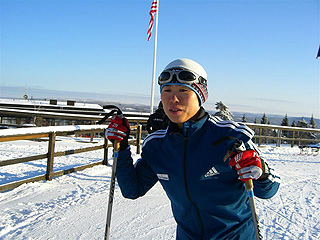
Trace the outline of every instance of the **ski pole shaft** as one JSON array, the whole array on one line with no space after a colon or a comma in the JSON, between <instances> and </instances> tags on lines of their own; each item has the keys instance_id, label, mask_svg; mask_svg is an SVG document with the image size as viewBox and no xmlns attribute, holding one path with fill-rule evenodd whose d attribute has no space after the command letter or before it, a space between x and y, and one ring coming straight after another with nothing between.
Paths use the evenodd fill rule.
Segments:
<instances>
[{"instance_id":1,"label":"ski pole shaft","mask_svg":"<svg viewBox=\"0 0 320 240\"><path fill-rule=\"evenodd\" d=\"M109 240L110 229L112 210L113 202L115 186L116 169L117 165L118 153L120 146L120 141L115 141L114 144L114 148L113 161L111 179L110 186L109 197L107 213L107 217L105 235L105 240Z\"/></svg>"},{"instance_id":2,"label":"ski pole shaft","mask_svg":"<svg viewBox=\"0 0 320 240\"><path fill-rule=\"evenodd\" d=\"M256 240L262 240L262 237L260 233L259 224L257 215L256 210L254 199L253 186L253 182L251 179L247 181L246 180L245 184L247 191L249 197L251 210L254 226L255 233L256 237Z\"/></svg>"}]
</instances>

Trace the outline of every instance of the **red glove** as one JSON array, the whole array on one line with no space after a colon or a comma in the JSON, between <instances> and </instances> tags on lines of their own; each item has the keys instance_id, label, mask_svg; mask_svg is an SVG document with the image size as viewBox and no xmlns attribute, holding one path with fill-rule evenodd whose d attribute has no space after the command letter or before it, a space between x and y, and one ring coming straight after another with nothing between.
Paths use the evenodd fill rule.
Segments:
<instances>
[{"instance_id":1,"label":"red glove","mask_svg":"<svg viewBox=\"0 0 320 240\"><path fill-rule=\"evenodd\" d=\"M123 118L118 117L120 116L115 115L111 118L111 122L105 132L105 137L110 140L112 141L116 140L119 141L128 142L129 135L130 131L130 126L127 119L123 117Z\"/></svg>"},{"instance_id":2,"label":"red glove","mask_svg":"<svg viewBox=\"0 0 320 240\"><path fill-rule=\"evenodd\" d=\"M257 152L253 150L248 150L246 151L233 153L230 155L231 159L229 163L230 167L235 167L239 176L239 180L245 182L251 179L258 179L262 174L263 173L262 164L260 157L259 157Z\"/></svg>"}]
</instances>

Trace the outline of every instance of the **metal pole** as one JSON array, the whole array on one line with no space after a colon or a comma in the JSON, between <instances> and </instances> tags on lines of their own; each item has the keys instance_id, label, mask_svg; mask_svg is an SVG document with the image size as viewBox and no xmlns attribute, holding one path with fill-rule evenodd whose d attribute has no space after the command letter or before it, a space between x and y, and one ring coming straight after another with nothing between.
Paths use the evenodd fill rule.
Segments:
<instances>
[{"instance_id":1,"label":"metal pole","mask_svg":"<svg viewBox=\"0 0 320 240\"><path fill-rule=\"evenodd\" d=\"M153 64L152 82L151 93L151 97L150 110L150 114L154 113L153 112L154 101L154 97L155 79L156 64L156 60L157 42L157 38L158 24L159 6L159 0L157 0L157 9L156 13L155 28L154 43L154 47Z\"/></svg>"},{"instance_id":2,"label":"metal pole","mask_svg":"<svg viewBox=\"0 0 320 240\"><path fill-rule=\"evenodd\" d=\"M118 153L120 147L120 143L119 141L115 141L114 144L114 150L113 161L112 170L110 187L109 196L108 206L107 215L106 227L105 234L105 240L109 240L110 230L111 219L113 202L115 186L116 169L117 165Z\"/></svg>"},{"instance_id":3,"label":"metal pole","mask_svg":"<svg viewBox=\"0 0 320 240\"><path fill-rule=\"evenodd\" d=\"M262 236L261 236L259 227L259 223L256 211L254 199L253 187L253 183L251 179L246 182L245 183L247 191L249 197L251 210L254 227L256 238L256 240L262 240Z\"/></svg>"}]
</instances>

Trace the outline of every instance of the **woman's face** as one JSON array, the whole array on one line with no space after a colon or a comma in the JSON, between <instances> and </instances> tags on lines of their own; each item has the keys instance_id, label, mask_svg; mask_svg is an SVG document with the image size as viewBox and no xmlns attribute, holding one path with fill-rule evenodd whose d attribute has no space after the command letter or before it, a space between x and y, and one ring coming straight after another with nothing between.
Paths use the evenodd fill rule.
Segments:
<instances>
[{"instance_id":1,"label":"woman's face","mask_svg":"<svg viewBox=\"0 0 320 240\"><path fill-rule=\"evenodd\" d=\"M191 118L197 113L200 108L198 98L195 92L189 88L185 86L181 85L167 85L162 88L161 96L161 100L163 104L163 107L166 114L172 122L177 123L179 127L182 127L183 123L187 121Z\"/></svg>"}]
</instances>

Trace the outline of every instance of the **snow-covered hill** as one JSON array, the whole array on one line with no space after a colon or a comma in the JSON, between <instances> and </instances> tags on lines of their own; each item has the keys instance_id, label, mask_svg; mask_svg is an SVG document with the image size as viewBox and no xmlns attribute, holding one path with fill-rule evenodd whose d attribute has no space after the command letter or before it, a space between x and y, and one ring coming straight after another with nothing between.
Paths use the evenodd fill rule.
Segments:
<instances>
[{"instance_id":1,"label":"snow-covered hill","mask_svg":"<svg viewBox=\"0 0 320 240\"><path fill-rule=\"evenodd\" d=\"M111 166L97 166L90 169L56 178L49 182L41 182L25 184L11 191L0 193L0 239L48 239L52 240L71 239L103 239L105 228L108 195L111 171ZM278 193L275 197L269 200L256 199L256 204L264 238L272 240L281 239L320 239L320 155L300 155L299 148L265 146L261 148L270 165L277 170L282 179L282 183ZM116 187L111 226L111 239L158 239L166 240L175 239L175 222L172 216L169 202L160 184L158 184L142 198L135 200L124 199L118 187ZM35 154L45 153L47 146L47 142L21 141L17 142L0 143L0 161L7 159ZM32 162L10 166L0 168L0 184L14 180L18 180L38 174L45 174L46 160ZM56 158L54 166L56 170L102 160L103 152L98 151ZM79 139L62 138L57 142L56 151L66 150L75 147L86 147L88 143L79 142ZM103 141L96 138L96 142ZM135 155L135 160L140 156Z\"/></svg>"}]
</instances>

